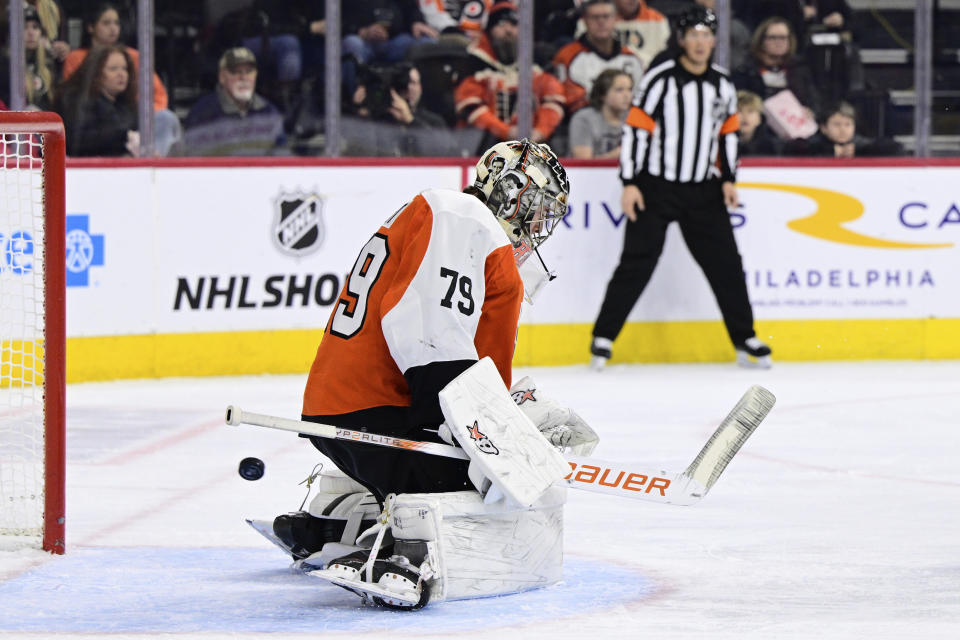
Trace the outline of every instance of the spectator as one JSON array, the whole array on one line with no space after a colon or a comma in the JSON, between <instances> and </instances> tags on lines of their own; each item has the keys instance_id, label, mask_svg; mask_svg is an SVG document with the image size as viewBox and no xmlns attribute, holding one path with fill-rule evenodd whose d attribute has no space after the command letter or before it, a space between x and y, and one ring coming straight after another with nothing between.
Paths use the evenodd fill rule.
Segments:
<instances>
[{"instance_id":1,"label":"spectator","mask_svg":"<svg viewBox=\"0 0 960 640\"><path fill-rule=\"evenodd\" d=\"M572 157L580 159L599 158L614 158L619 156L623 123L630 106L634 83L632 76L627 72L616 69L606 69L595 79L590 94L590 105L576 112L570 120L570 144Z\"/></svg>"},{"instance_id":2,"label":"spectator","mask_svg":"<svg viewBox=\"0 0 960 640\"><path fill-rule=\"evenodd\" d=\"M824 103L832 103L865 89L865 77L861 53L851 26L851 10L846 0L808 0L803 9L808 37L806 56Z\"/></svg>"},{"instance_id":3,"label":"spectator","mask_svg":"<svg viewBox=\"0 0 960 640\"><path fill-rule=\"evenodd\" d=\"M33 7L27 5L24 9L24 33L23 40L25 51L25 94L26 110L50 110L52 106L54 75L53 53L46 41L39 17ZM0 60L0 96L5 104L9 102L10 75L10 56L6 52Z\"/></svg>"},{"instance_id":4,"label":"spectator","mask_svg":"<svg viewBox=\"0 0 960 640\"><path fill-rule=\"evenodd\" d=\"M483 27L487 13L492 3L491 0L419 0L419 8L424 17L425 23L441 35L464 36L472 42L478 40L483 31Z\"/></svg>"},{"instance_id":5,"label":"spectator","mask_svg":"<svg viewBox=\"0 0 960 640\"><path fill-rule=\"evenodd\" d=\"M224 22L238 30L222 46L226 48L241 46L251 51L259 58L260 80L261 91L285 109L293 103L295 88L303 76L304 65L311 66L322 59L322 36L325 31L324 2L306 2L302 0L253 0L244 8L231 14L231 19Z\"/></svg>"},{"instance_id":6,"label":"spectator","mask_svg":"<svg viewBox=\"0 0 960 640\"><path fill-rule=\"evenodd\" d=\"M851 9L846 0L806 0L802 9L805 22L809 25L822 25L826 28L833 30L849 29L850 18L852 14Z\"/></svg>"},{"instance_id":7,"label":"spectator","mask_svg":"<svg viewBox=\"0 0 960 640\"><path fill-rule=\"evenodd\" d=\"M59 2L55 0L25 0L25 12L32 11L36 13L42 32L42 40L44 47L48 49L51 57L58 65L62 63L71 49L67 39L67 27L64 12Z\"/></svg>"},{"instance_id":8,"label":"spectator","mask_svg":"<svg viewBox=\"0 0 960 640\"><path fill-rule=\"evenodd\" d=\"M419 40L432 41L438 37L437 31L426 24L416 0L354 0L343 4L343 53L352 55L360 64L377 63L394 63L403 60L410 46Z\"/></svg>"},{"instance_id":9,"label":"spectator","mask_svg":"<svg viewBox=\"0 0 960 640\"><path fill-rule=\"evenodd\" d=\"M138 132L135 73L130 55L123 46L106 45L95 48L62 86L59 92L59 111L64 120L67 137L67 153L73 156L140 156L140 137Z\"/></svg>"},{"instance_id":10,"label":"spectator","mask_svg":"<svg viewBox=\"0 0 960 640\"><path fill-rule=\"evenodd\" d=\"M86 34L85 38L89 39L89 47L79 48L70 52L65 58L63 68L63 80L69 79L82 63L92 49L121 44L120 37L120 17L117 8L112 3L101 3L85 18ZM159 77L153 73L154 107L156 111L168 109L168 94ZM139 55L136 49L125 47L127 55L132 61L133 66L130 72L131 77L137 73L139 66Z\"/></svg>"},{"instance_id":11,"label":"spectator","mask_svg":"<svg viewBox=\"0 0 960 640\"><path fill-rule=\"evenodd\" d=\"M283 117L276 107L255 92L258 72L256 56L249 49L242 47L228 49L219 60L218 83L214 91L200 99L191 109L184 122L186 151L187 155L222 156L242 155L246 156L269 155L284 143L283 130Z\"/></svg>"},{"instance_id":12,"label":"spectator","mask_svg":"<svg viewBox=\"0 0 960 640\"><path fill-rule=\"evenodd\" d=\"M788 22L782 18L774 17L766 20L755 30L751 44L751 57L731 75L736 88L755 93L766 99L786 89L790 90L801 104L809 110L812 116L820 107L820 94L814 82L809 68L804 61L796 56L797 40Z\"/></svg>"},{"instance_id":13,"label":"spectator","mask_svg":"<svg viewBox=\"0 0 960 640\"><path fill-rule=\"evenodd\" d=\"M420 104L422 93L421 74L415 66L409 63L400 63L392 72L392 85L389 90L390 99L387 114L390 121L405 126L417 128L439 128L446 127L443 119L438 115L424 108Z\"/></svg>"},{"instance_id":14,"label":"spectator","mask_svg":"<svg viewBox=\"0 0 960 640\"><path fill-rule=\"evenodd\" d=\"M613 0L585 0L580 7L582 18L586 26L586 31L579 39L561 48L556 55L553 62L557 77L563 83L568 112L572 113L587 105L587 97L595 80L605 69L616 69L628 73L635 82L639 82L643 69L643 64L637 56L617 40L615 30L616 9Z\"/></svg>"},{"instance_id":15,"label":"spectator","mask_svg":"<svg viewBox=\"0 0 960 640\"><path fill-rule=\"evenodd\" d=\"M664 15L658 11L649 7L644 0L613 0L617 10L617 20L615 26L619 41L634 52L641 60L645 69L649 68L654 57L666 48L670 39L670 25ZM575 35L578 39L587 29L582 19L578 24Z\"/></svg>"},{"instance_id":16,"label":"spectator","mask_svg":"<svg viewBox=\"0 0 960 640\"><path fill-rule=\"evenodd\" d=\"M756 94L748 91L740 90L737 94L737 104L740 129L738 146L739 156L772 156L780 154L781 146L781 141L765 123L763 114L764 108L762 99Z\"/></svg>"},{"instance_id":17,"label":"spectator","mask_svg":"<svg viewBox=\"0 0 960 640\"><path fill-rule=\"evenodd\" d=\"M422 92L421 73L412 63L402 62L385 73L370 76L362 89L363 104L357 113L364 118L372 118L374 122L345 119L344 128L350 154L388 155L400 157L406 156L453 155L450 132L441 116L428 110L421 105Z\"/></svg>"},{"instance_id":18,"label":"spectator","mask_svg":"<svg viewBox=\"0 0 960 640\"><path fill-rule=\"evenodd\" d=\"M792 142L788 150L790 154L827 157L846 158L877 156L891 156L902 155L902 149L899 144L892 140L882 138L874 139L856 134L856 112L852 105L844 101L838 101L823 111L819 120L821 129L809 139Z\"/></svg>"},{"instance_id":19,"label":"spectator","mask_svg":"<svg viewBox=\"0 0 960 640\"><path fill-rule=\"evenodd\" d=\"M468 49L477 71L462 81L455 90L456 110L461 120L473 127L484 130L493 141L517 139L517 115L516 111L518 22L516 6L511 2L498 2L492 6L484 34L477 43ZM533 71L534 116L531 138L534 142L547 141L563 119L565 101L562 85L556 77L535 67ZM492 146L484 139L481 148Z\"/></svg>"},{"instance_id":20,"label":"spectator","mask_svg":"<svg viewBox=\"0 0 960 640\"><path fill-rule=\"evenodd\" d=\"M548 43L558 49L573 41L580 18L579 0L554 0L546 2L538 2L535 8L535 35L537 40Z\"/></svg>"},{"instance_id":21,"label":"spectator","mask_svg":"<svg viewBox=\"0 0 960 640\"><path fill-rule=\"evenodd\" d=\"M733 13L739 17L749 28L753 30L768 19L776 17L787 22L791 30L796 37L798 50L802 49L804 44L806 21L804 15L804 0L733 0L732 5Z\"/></svg>"}]
</instances>

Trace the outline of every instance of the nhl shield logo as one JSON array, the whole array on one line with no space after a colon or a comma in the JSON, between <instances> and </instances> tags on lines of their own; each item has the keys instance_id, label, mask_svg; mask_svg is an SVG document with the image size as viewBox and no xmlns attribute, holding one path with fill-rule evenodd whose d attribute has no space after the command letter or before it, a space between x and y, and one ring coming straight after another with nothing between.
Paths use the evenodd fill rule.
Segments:
<instances>
[{"instance_id":1,"label":"nhl shield logo","mask_svg":"<svg viewBox=\"0 0 960 640\"><path fill-rule=\"evenodd\" d=\"M281 251L290 255L301 256L309 254L320 248L325 236L325 230L322 215L324 203L320 197L313 193L308 194L296 193L294 194L282 194L275 202L275 215L273 229L273 238L277 246Z\"/></svg>"}]
</instances>

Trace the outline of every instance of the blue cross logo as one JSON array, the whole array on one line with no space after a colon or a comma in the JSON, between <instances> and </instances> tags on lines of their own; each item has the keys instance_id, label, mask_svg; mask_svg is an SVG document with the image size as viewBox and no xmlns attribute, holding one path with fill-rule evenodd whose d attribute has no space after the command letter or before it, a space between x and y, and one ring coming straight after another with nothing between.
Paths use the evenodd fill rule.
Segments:
<instances>
[{"instance_id":1,"label":"blue cross logo","mask_svg":"<svg viewBox=\"0 0 960 640\"><path fill-rule=\"evenodd\" d=\"M104 234L91 235L89 231L89 214L66 215L66 287L89 287L89 267L104 265Z\"/></svg>"}]
</instances>

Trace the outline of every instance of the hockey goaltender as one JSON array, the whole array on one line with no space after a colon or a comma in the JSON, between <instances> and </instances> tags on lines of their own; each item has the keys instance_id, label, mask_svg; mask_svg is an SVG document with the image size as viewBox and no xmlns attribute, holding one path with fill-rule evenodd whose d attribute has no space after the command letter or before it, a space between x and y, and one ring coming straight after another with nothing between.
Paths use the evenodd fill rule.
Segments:
<instances>
[{"instance_id":1,"label":"hockey goaltender","mask_svg":"<svg viewBox=\"0 0 960 640\"><path fill-rule=\"evenodd\" d=\"M511 367L522 301L530 300L551 277L540 259L528 260L557 228L567 209L569 186L566 172L549 146L524 140L498 143L483 154L476 168L476 181L462 192L443 189L426 190L388 217L363 246L330 317L306 383L302 420L411 440L459 444L470 460L444 458L360 442L312 438L313 444L339 468L321 471L315 479L317 490L306 511L279 515L273 522L251 521L254 527L293 556L297 568L357 593L367 602L411 610L437 601L504 594L552 585L561 579L564 486L552 486L571 472L561 452L589 456L599 437L577 414L544 396L529 377L511 386Z\"/></svg>"}]
</instances>

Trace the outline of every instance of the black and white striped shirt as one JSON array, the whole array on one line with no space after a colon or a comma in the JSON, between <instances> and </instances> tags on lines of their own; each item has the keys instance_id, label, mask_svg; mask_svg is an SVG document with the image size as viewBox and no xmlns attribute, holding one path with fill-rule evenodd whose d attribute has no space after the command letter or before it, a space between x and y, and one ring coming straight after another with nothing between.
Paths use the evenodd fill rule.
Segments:
<instances>
[{"instance_id":1,"label":"black and white striped shirt","mask_svg":"<svg viewBox=\"0 0 960 640\"><path fill-rule=\"evenodd\" d=\"M713 64L701 75L692 75L674 58L651 68L642 78L623 128L620 161L620 177L624 184L637 184L637 178L644 173L672 182L697 183L716 178L734 183L738 164L737 152L739 121L737 113L736 89L723 69Z\"/></svg>"}]
</instances>

